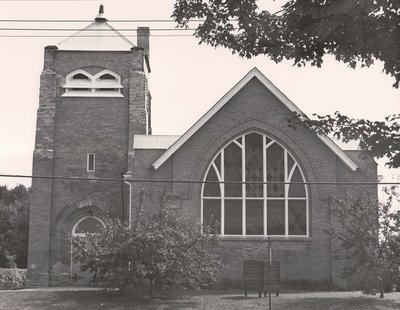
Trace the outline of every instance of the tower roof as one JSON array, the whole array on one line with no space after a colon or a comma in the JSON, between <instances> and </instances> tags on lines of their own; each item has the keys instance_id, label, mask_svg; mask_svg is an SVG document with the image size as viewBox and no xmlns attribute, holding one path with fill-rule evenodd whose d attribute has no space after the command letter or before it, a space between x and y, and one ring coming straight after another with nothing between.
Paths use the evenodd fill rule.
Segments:
<instances>
[{"instance_id":1,"label":"tower roof","mask_svg":"<svg viewBox=\"0 0 400 310\"><path fill-rule=\"evenodd\" d=\"M58 50L94 51L128 51L135 45L107 23L107 18L105 18L103 5L100 5L99 12L95 19L95 21L86 27L67 38L57 44Z\"/></svg>"}]
</instances>

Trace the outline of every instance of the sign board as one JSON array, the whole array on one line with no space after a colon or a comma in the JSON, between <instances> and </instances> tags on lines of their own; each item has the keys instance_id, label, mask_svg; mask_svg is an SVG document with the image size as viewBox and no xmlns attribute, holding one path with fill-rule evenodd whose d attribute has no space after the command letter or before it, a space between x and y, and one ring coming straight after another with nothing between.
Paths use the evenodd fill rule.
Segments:
<instances>
[{"instance_id":1,"label":"sign board","mask_svg":"<svg viewBox=\"0 0 400 310\"><path fill-rule=\"evenodd\" d=\"M271 290L276 291L276 295L279 296L280 284L280 261L272 261L270 269L271 278L269 283L269 261L251 260L245 260L243 263L243 284L246 297L248 291L256 291L259 293L259 297L261 297L261 292L264 292L264 298L268 290L268 286L271 285Z\"/></svg>"}]
</instances>

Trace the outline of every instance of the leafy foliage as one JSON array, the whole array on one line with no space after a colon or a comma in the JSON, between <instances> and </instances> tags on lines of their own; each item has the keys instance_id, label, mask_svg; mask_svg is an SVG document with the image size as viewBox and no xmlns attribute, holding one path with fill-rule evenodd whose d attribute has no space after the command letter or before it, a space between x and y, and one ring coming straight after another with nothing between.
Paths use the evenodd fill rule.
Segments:
<instances>
[{"instance_id":1,"label":"leafy foliage","mask_svg":"<svg viewBox=\"0 0 400 310\"><path fill-rule=\"evenodd\" d=\"M386 157L389 159L386 165L392 168L400 168L400 122L400 114L390 115L385 118L386 122L380 121L374 121L350 118L335 111L334 115L329 115L321 116L313 114L317 118L313 120L307 118L303 115L296 115L292 118L288 119L290 127L295 128L300 124L304 124L309 128L320 134L332 135L336 138L341 140L346 143L350 141L357 141L361 150L367 151L371 156L379 158Z\"/></svg>"},{"instance_id":2,"label":"leafy foliage","mask_svg":"<svg viewBox=\"0 0 400 310\"><path fill-rule=\"evenodd\" d=\"M362 277L361 282L363 286L364 292L369 293L379 287L381 291L381 297L383 297L383 286L384 282L393 283L398 282L400 278L400 210L393 210L392 205L395 200L399 201L399 194L395 191L399 189L396 186L386 189L387 197L386 203L380 203L375 199L371 198L370 194L367 190L359 191L348 194L343 197L335 197L335 202L337 215L342 228L341 230L336 230L330 227L324 229L330 233L332 237L338 240L340 245L336 252L339 257L348 259L348 265L345 270L344 276L348 277L356 274Z\"/></svg>"},{"instance_id":3,"label":"leafy foliage","mask_svg":"<svg viewBox=\"0 0 400 310\"><path fill-rule=\"evenodd\" d=\"M0 290L7 290L20 289L24 287L26 282L26 269L18 269L14 268L10 269L6 269L0 268Z\"/></svg>"},{"instance_id":4,"label":"leafy foliage","mask_svg":"<svg viewBox=\"0 0 400 310\"><path fill-rule=\"evenodd\" d=\"M384 71L395 79L394 87L398 88L400 80L400 58L399 54L400 46L399 40L400 34L400 2L396 0L288 0L279 12L272 13L258 8L256 0L176 0L172 16L180 27L187 27L191 19L206 19L196 28L195 35L200 39L200 43L204 42L213 46L222 46L230 49L235 53L248 58L262 54L266 55L277 63L285 59L294 60L295 65L304 66L307 62L314 66L321 66L325 54L335 55L336 60L344 62L354 68L359 61L362 66L370 66L376 58L384 63Z\"/></svg>"},{"instance_id":5,"label":"leafy foliage","mask_svg":"<svg viewBox=\"0 0 400 310\"><path fill-rule=\"evenodd\" d=\"M210 246L218 242L217 236L209 232L205 227L202 234L198 224L191 220L178 216L169 210L163 210L146 218L141 219L139 225L133 229L129 228L126 224L114 219L108 218L105 222L106 226L100 234L89 235L87 241L77 239L73 241L77 248L77 258L81 263L82 270L89 270L94 273L93 282L106 289L124 289L131 286L136 286L148 280L150 287L150 296L154 291L155 283L165 288L178 284L195 289L214 283L216 279L216 274L221 264L220 258L208 252Z\"/></svg>"},{"instance_id":6,"label":"leafy foliage","mask_svg":"<svg viewBox=\"0 0 400 310\"><path fill-rule=\"evenodd\" d=\"M27 264L29 228L30 189L25 187L24 185L18 185L12 189L8 189L7 186L0 186L0 267L7 268L13 268L18 266L20 268L26 268Z\"/></svg>"}]
</instances>

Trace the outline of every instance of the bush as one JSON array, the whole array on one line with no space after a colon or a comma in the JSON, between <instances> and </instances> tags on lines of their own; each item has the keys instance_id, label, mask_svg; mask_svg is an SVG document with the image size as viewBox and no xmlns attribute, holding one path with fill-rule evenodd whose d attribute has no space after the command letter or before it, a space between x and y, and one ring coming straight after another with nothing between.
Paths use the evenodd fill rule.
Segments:
<instances>
[{"instance_id":1,"label":"bush","mask_svg":"<svg viewBox=\"0 0 400 310\"><path fill-rule=\"evenodd\" d=\"M0 268L17 268L17 264L15 263L16 255L10 255L10 254L7 249L2 249L0 246Z\"/></svg>"},{"instance_id":2,"label":"bush","mask_svg":"<svg viewBox=\"0 0 400 310\"><path fill-rule=\"evenodd\" d=\"M163 289L178 285L188 288L199 289L212 285L216 280L216 275L221 265L221 259L216 255L210 254L208 250L209 246L218 242L218 237L210 232L211 230L204 226L202 234L200 225L194 221L178 215L168 210L163 210L139 221L136 227L132 228L118 220L106 219L106 227L98 234L90 234L87 242L77 239L73 240L77 249L75 258L80 261L82 270L88 270L94 273L92 282L106 289L125 289L129 287L143 287L144 282L150 285L149 294L153 296L155 284Z\"/></svg>"},{"instance_id":3,"label":"bush","mask_svg":"<svg viewBox=\"0 0 400 310\"><path fill-rule=\"evenodd\" d=\"M24 185L19 185L12 189L0 185L0 268L26 268L27 265L29 230L29 218L30 196L30 189L25 187Z\"/></svg>"},{"instance_id":4,"label":"bush","mask_svg":"<svg viewBox=\"0 0 400 310\"><path fill-rule=\"evenodd\" d=\"M243 289L243 279L239 278L234 279L230 278L224 277L217 282L215 286L216 289L224 290L237 289Z\"/></svg>"},{"instance_id":5,"label":"bush","mask_svg":"<svg viewBox=\"0 0 400 310\"><path fill-rule=\"evenodd\" d=\"M8 268L0 268L0 290L9 290L20 289L24 287L25 286L26 278L26 269Z\"/></svg>"},{"instance_id":6,"label":"bush","mask_svg":"<svg viewBox=\"0 0 400 310\"><path fill-rule=\"evenodd\" d=\"M374 294L378 291L383 299L385 290L390 290L391 285L395 283L400 277L400 210L394 209L394 203L400 200L397 185L385 189L386 201L380 203L368 189L349 192L342 197L334 197L335 211L342 228L336 230L332 227L325 227L324 230L330 234L332 239L337 240L338 245L335 251L337 258L346 260L346 267L343 271L343 276L348 279L356 278L364 294Z\"/></svg>"},{"instance_id":7,"label":"bush","mask_svg":"<svg viewBox=\"0 0 400 310\"><path fill-rule=\"evenodd\" d=\"M328 280L314 280L302 279L298 279L296 280L282 280L281 283L281 287L287 289L299 290L312 291L329 291L332 289Z\"/></svg>"}]
</instances>

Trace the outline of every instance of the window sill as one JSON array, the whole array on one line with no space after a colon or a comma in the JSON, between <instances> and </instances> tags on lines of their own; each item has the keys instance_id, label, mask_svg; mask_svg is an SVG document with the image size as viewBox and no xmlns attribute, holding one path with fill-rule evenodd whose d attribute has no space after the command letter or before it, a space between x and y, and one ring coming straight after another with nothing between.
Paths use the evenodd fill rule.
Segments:
<instances>
[{"instance_id":1,"label":"window sill","mask_svg":"<svg viewBox=\"0 0 400 310\"><path fill-rule=\"evenodd\" d=\"M221 236L219 237L221 241L249 241L264 242L268 242L269 237L257 236ZM313 238L306 236L287 236L289 237L281 236L271 236L270 238L271 242L311 242Z\"/></svg>"},{"instance_id":2,"label":"window sill","mask_svg":"<svg viewBox=\"0 0 400 310\"><path fill-rule=\"evenodd\" d=\"M62 97L114 97L119 98L124 97L123 95L119 93L117 94L108 94L104 93L100 94L92 93L65 93L60 96Z\"/></svg>"}]
</instances>

